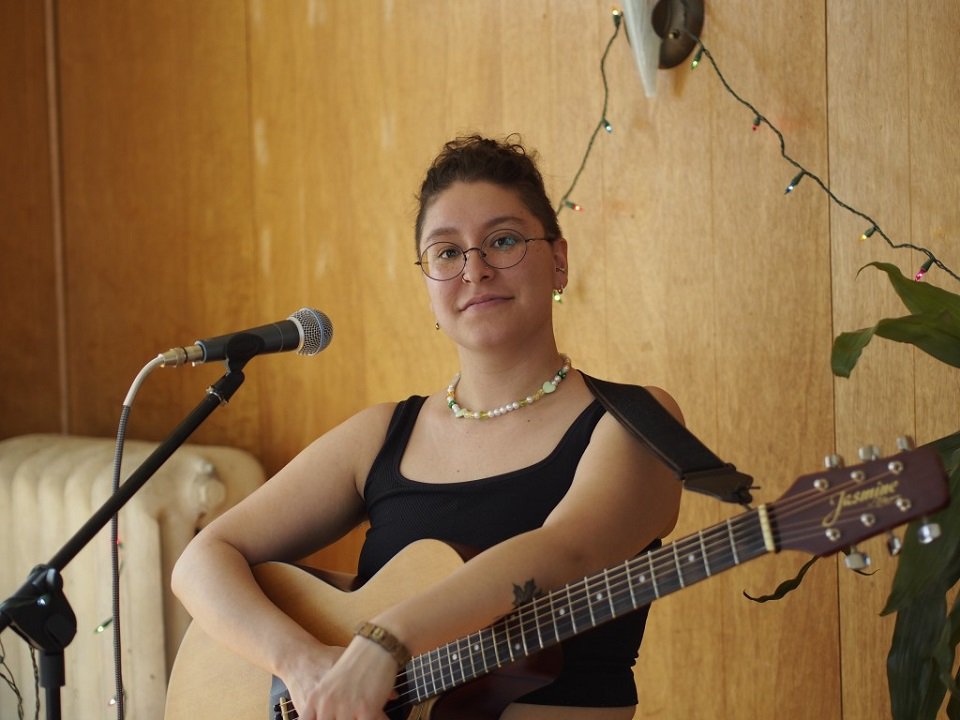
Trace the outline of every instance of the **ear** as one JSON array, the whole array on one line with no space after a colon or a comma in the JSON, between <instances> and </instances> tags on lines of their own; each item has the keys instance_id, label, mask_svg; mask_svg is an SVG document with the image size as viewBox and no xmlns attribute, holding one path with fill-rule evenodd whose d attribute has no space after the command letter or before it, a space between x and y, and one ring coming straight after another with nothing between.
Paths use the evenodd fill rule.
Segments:
<instances>
[{"instance_id":1,"label":"ear","mask_svg":"<svg viewBox=\"0 0 960 720\"><path fill-rule=\"evenodd\" d=\"M562 288L567 284L569 268L568 264L567 241L563 238L559 238L552 243L552 258L554 262L554 273L555 287Z\"/></svg>"}]
</instances>

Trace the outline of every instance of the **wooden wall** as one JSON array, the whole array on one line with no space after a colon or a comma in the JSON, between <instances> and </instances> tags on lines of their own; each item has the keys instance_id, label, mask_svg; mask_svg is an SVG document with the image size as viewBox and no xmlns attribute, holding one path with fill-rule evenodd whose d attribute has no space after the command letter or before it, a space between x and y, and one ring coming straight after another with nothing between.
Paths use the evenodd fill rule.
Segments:
<instances>
[{"instance_id":1,"label":"wooden wall","mask_svg":"<svg viewBox=\"0 0 960 720\"><path fill-rule=\"evenodd\" d=\"M0 2L0 71L8 101L0 105L0 271L3 326L8 342L0 358L0 437L41 430L112 436L129 382L157 352L207 336L280 319L305 304L326 311L336 327L332 347L313 360L288 354L254 360L238 395L197 433L195 440L248 448L273 472L319 433L368 403L436 390L456 371L455 355L434 329L412 253L413 196L424 168L444 141L461 132L518 133L540 153L549 188L557 199L574 176L604 100L598 61L613 28L608 3L553 0L388 1L142 0L137 2ZM557 313L561 348L591 374L666 387L680 401L690 427L719 454L758 478L757 501L772 501L834 449L853 459L859 444L872 441L891 451L895 435L908 432L923 441L954 431L960 421L958 377L908 349L878 342L849 381L831 377L828 354L833 336L900 311L881 274L856 269L874 259L891 261L913 273L921 258L860 237L865 223L830 202L808 179L786 198L782 190L796 172L780 158L777 139L728 94L709 65L660 73L657 99L646 99L625 38L613 44L607 66L613 134L601 133L574 197L587 211L560 215L571 250L570 286ZM758 3L708 1L704 37L730 84L784 132L790 153L898 240L930 246L950 267L959 268L960 154L956 141L960 84L950 62L960 25L960 6L951 0L855 0ZM894 569L877 541L868 545L880 570L872 579L852 576L833 559L816 564L799 592L780 602L756 606L740 593L768 593L806 559L791 553L765 558L657 603L638 669L641 698L637 718L873 718L888 715L883 665L892 625L877 616ZM221 368L159 369L140 391L129 426L134 437L159 440L196 404ZM691 494L685 500L678 536L725 519L737 510ZM356 534L322 557L330 564L350 567L360 539ZM947 276L931 271L930 280L956 291Z\"/></svg>"}]
</instances>

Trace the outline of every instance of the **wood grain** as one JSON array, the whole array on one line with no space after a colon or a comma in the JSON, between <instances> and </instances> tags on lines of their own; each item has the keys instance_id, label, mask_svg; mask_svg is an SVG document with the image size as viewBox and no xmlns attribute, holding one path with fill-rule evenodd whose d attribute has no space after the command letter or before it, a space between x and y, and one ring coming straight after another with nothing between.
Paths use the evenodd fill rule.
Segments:
<instances>
[{"instance_id":1,"label":"wood grain","mask_svg":"<svg viewBox=\"0 0 960 720\"><path fill-rule=\"evenodd\" d=\"M0 357L0 436L56 428L62 414L71 433L112 436L128 384L145 361L171 346L281 318L305 305L329 314L336 328L330 349L309 361L291 354L254 360L236 400L213 416L196 438L251 449L272 473L320 433L369 404L438 390L456 370L456 354L434 323L412 251L416 193L427 162L455 134L519 134L537 151L550 194L558 200L576 173L605 101L598 62L613 29L609 3L492 0L376 2L143 0L129 7L95 0L56 4L60 157L53 158L63 177L63 277L59 282L47 117L44 23L40 4L4 4L0 12L4 79L16 98L0 111L7 148L0 166L4 329L17 338ZM860 243L864 220L830 202L810 177L783 196L796 169L781 158L777 137L728 94L708 62L658 73L658 97L646 99L627 40L619 36L607 59L609 133L601 132L572 198L586 209L559 215L570 249L570 285L554 315L560 345L587 373L662 387L677 397L690 428L720 455L757 479L756 501L772 501L834 449L854 461L858 445L871 441L890 451L899 432L927 441L957 429L960 385L954 371L896 343L873 342L849 381L831 377L828 357L833 336L903 312L883 274L859 267L882 259L913 273L923 258L872 239ZM960 152L955 141L960 84L947 58L960 28L960 10L949 0L764 3L708 3L703 37L730 84L784 132L788 153L895 238L929 247L956 269ZM877 576L856 578L832 560L817 563L800 590L779 603L753 605L740 593L764 594L795 573L805 558L787 554L764 559L656 604L637 669L640 718L733 717L862 718L888 715L883 665L892 625L878 617L894 568L874 541ZM197 403L221 366L158 371L140 393L129 431L137 437L161 438ZM691 532L738 511L698 496L686 496L677 535ZM352 570L363 528L313 558L322 565ZM52 381L59 352L67 361L66 391ZM45 329L59 322L67 329L63 343ZM927 281L957 289L934 269ZM66 300L61 318L54 299L58 289Z\"/></svg>"}]
</instances>

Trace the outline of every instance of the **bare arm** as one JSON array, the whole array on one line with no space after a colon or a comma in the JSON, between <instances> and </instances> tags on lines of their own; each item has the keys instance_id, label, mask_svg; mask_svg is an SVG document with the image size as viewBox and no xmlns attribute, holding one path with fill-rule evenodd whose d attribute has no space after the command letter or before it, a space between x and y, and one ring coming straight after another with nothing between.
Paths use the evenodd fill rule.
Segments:
<instances>
[{"instance_id":1,"label":"bare arm","mask_svg":"<svg viewBox=\"0 0 960 720\"><path fill-rule=\"evenodd\" d=\"M175 565L172 580L173 590L203 630L235 652L285 680L329 668L340 654L340 650L325 647L290 619L266 598L252 576L250 566L269 560L293 560L342 536L363 519L362 483L384 436L393 406L384 405L364 410L315 441L263 486L203 530L189 545Z\"/></svg>"}]
</instances>

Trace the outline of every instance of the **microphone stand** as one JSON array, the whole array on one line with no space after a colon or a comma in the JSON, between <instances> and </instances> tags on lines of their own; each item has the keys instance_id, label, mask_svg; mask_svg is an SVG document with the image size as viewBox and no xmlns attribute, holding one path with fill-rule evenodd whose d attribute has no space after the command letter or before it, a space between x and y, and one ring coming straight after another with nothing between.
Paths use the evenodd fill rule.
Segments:
<instances>
[{"instance_id":1,"label":"microphone stand","mask_svg":"<svg viewBox=\"0 0 960 720\"><path fill-rule=\"evenodd\" d=\"M48 562L37 566L31 570L25 583L9 598L0 604L0 634L9 626L29 644L40 652L39 685L45 689L46 720L61 720L61 688L65 686L64 649L77 633L76 617L63 592L62 570L93 538L217 407L228 402L245 379L241 368L263 349L263 339L242 332L231 339L226 348L226 373L208 389L205 397L140 466Z\"/></svg>"}]
</instances>

